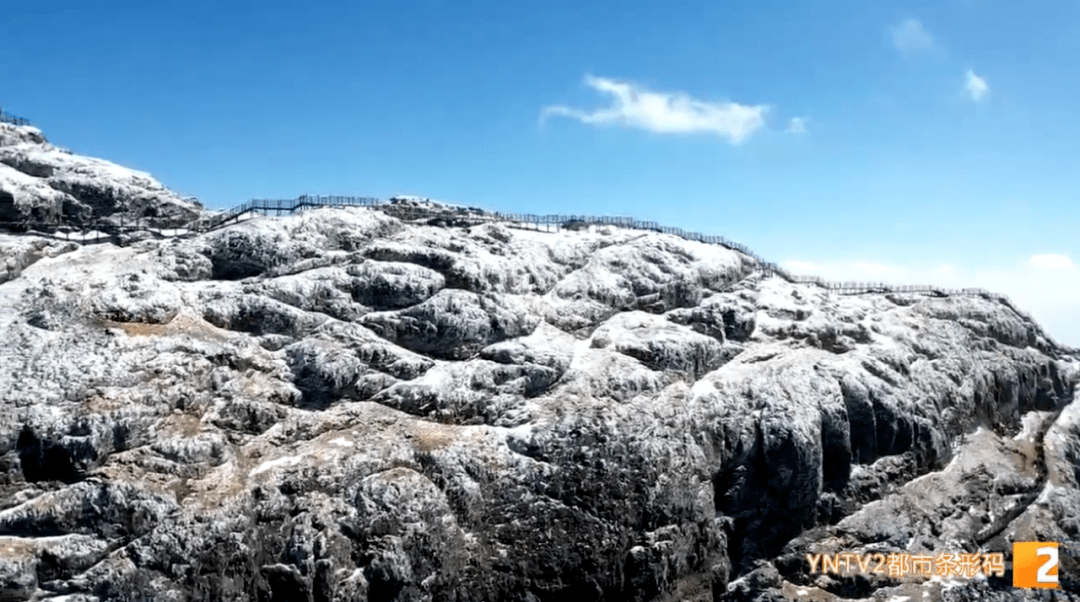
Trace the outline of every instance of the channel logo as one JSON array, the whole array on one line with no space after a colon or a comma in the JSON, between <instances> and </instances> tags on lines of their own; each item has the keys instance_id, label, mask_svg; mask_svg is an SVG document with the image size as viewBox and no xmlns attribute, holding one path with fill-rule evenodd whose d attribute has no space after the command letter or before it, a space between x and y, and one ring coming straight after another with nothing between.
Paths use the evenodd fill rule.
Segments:
<instances>
[{"instance_id":1,"label":"channel logo","mask_svg":"<svg viewBox=\"0 0 1080 602\"><path fill-rule=\"evenodd\" d=\"M1014 542L1012 550L1013 586L1020 588L1059 588L1058 569L1058 542Z\"/></svg>"},{"instance_id":2,"label":"channel logo","mask_svg":"<svg viewBox=\"0 0 1080 602\"><path fill-rule=\"evenodd\" d=\"M1005 556L1002 552L988 553L939 552L934 555L929 554L887 553L866 553L806 554L811 574L826 574L849 575L855 573L886 575L891 578L898 579L910 578L925 579L936 576L946 578L974 578L980 575L1003 577L1006 571ZM1014 542L1012 548L1012 562L1013 584L1015 588L1034 588L1059 589L1059 542Z\"/></svg>"}]
</instances>

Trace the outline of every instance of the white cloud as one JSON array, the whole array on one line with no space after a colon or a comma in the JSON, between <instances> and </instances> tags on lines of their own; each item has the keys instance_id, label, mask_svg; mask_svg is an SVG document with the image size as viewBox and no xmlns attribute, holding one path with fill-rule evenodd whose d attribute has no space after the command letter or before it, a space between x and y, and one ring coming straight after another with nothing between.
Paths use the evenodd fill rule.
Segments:
<instances>
[{"instance_id":1,"label":"white cloud","mask_svg":"<svg viewBox=\"0 0 1080 602\"><path fill-rule=\"evenodd\" d=\"M784 268L794 271L799 275L816 275L815 273L818 269L817 264L810 262L794 260L783 262Z\"/></svg>"},{"instance_id":2,"label":"white cloud","mask_svg":"<svg viewBox=\"0 0 1080 602\"><path fill-rule=\"evenodd\" d=\"M1029 264L1037 268L1063 270L1067 270L1073 267L1071 260L1067 255L1049 254L1042 254L1030 257Z\"/></svg>"},{"instance_id":3,"label":"white cloud","mask_svg":"<svg viewBox=\"0 0 1080 602\"><path fill-rule=\"evenodd\" d=\"M891 29L892 40L895 47L902 52L908 53L912 53L928 49L933 46L933 40L919 20L913 18L909 18L902 21Z\"/></svg>"},{"instance_id":4,"label":"white cloud","mask_svg":"<svg viewBox=\"0 0 1080 602\"><path fill-rule=\"evenodd\" d=\"M683 93L651 92L635 84L591 76L585 78L586 84L613 97L614 104L610 107L590 112L562 106L547 107L542 111L541 120L554 116L573 118L587 124L598 125L612 124L643 129L657 133L681 133L712 132L736 145L764 126L764 115L768 109L767 105L744 105L732 102L712 102L695 99Z\"/></svg>"},{"instance_id":5,"label":"white cloud","mask_svg":"<svg viewBox=\"0 0 1080 602\"><path fill-rule=\"evenodd\" d=\"M932 273L934 276L943 280L949 280L955 278L958 273L957 268L951 264L941 264L934 268Z\"/></svg>"},{"instance_id":6,"label":"white cloud","mask_svg":"<svg viewBox=\"0 0 1080 602\"><path fill-rule=\"evenodd\" d=\"M966 74L965 79L965 85L967 90L973 99L977 102L982 100L990 89L987 83L983 78L976 75L973 71L969 69Z\"/></svg>"},{"instance_id":7,"label":"white cloud","mask_svg":"<svg viewBox=\"0 0 1080 602\"><path fill-rule=\"evenodd\" d=\"M855 268L867 274L878 277L895 276L900 276L908 272L907 268L895 266L891 266L875 263L868 263L858 262L854 264Z\"/></svg>"},{"instance_id":8,"label":"white cloud","mask_svg":"<svg viewBox=\"0 0 1080 602\"><path fill-rule=\"evenodd\" d=\"M790 119L787 131L791 133L800 134L806 132L806 123L807 121L805 117L794 117Z\"/></svg>"}]
</instances>

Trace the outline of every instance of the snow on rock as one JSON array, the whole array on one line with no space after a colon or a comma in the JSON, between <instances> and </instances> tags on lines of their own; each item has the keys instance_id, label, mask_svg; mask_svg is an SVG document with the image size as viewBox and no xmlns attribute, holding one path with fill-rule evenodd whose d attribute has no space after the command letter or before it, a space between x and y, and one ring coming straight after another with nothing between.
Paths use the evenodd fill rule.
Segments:
<instances>
[{"instance_id":1,"label":"snow on rock","mask_svg":"<svg viewBox=\"0 0 1080 602\"><path fill-rule=\"evenodd\" d=\"M38 237L0 234L0 280L0 284L18 277L26 267L45 257L53 257L60 254L71 252L78 248L77 244L69 242L60 242Z\"/></svg>"},{"instance_id":2,"label":"snow on rock","mask_svg":"<svg viewBox=\"0 0 1080 602\"><path fill-rule=\"evenodd\" d=\"M420 353L443 359L464 359L473 355L490 343L529 334L539 322L539 317L524 310L509 297L489 297L462 290L444 290L427 300L412 307L392 312L374 312L361 317L361 323L390 342Z\"/></svg>"},{"instance_id":3,"label":"snow on rock","mask_svg":"<svg viewBox=\"0 0 1080 602\"><path fill-rule=\"evenodd\" d=\"M26 174L4 164L0 164L0 221L16 221L26 219L45 221L53 221L63 214L65 203L72 207L75 202L74 198L62 191L52 188L41 178Z\"/></svg>"},{"instance_id":4,"label":"snow on rock","mask_svg":"<svg viewBox=\"0 0 1080 602\"><path fill-rule=\"evenodd\" d=\"M0 221L31 221L48 222L61 217L69 224L82 224L105 218L134 220L140 219L159 227L177 227L187 224L200 215L202 208L198 203L183 199L157 182L150 174L129 169L104 160L76 155L52 145L33 127L0 124Z\"/></svg>"},{"instance_id":5,"label":"snow on rock","mask_svg":"<svg viewBox=\"0 0 1080 602\"><path fill-rule=\"evenodd\" d=\"M722 343L710 337L694 332L688 328L674 324L661 317L642 312L632 311L618 314L607 321L593 333L591 345L595 348L613 347L616 351L641 361L645 366L660 372L674 374L693 382L720 366L724 359Z\"/></svg>"},{"instance_id":6,"label":"snow on rock","mask_svg":"<svg viewBox=\"0 0 1080 602\"><path fill-rule=\"evenodd\" d=\"M0 146L11 146L19 144L50 144L40 129L32 126L20 126L4 123L0 123Z\"/></svg>"},{"instance_id":7,"label":"snow on rock","mask_svg":"<svg viewBox=\"0 0 1080 602\"><path fill-rule=\"evenodd\" d=\"M992 299L837 295L756 274L751 260L722 247L614 228L554 234L450 219L468 209L446 207L446 220L410 222L413 200L399 200L401 214L358 208L314 210L283 219L257 218L191 238L86 246L12 234L0 238L0 491L0 598L22 600L91 595L101 599L548 600L777 599L790 591L842 597L940 596L941 581L902 585L883 577L849 580L809 574L804 554L853 551L1006 550L1009 541L1035 537L1077 546L1078 358L1045 342L1039 327ZM1004 582L984 579L949 585L952 599L1025 596ZM70 175L78 170L51 152L14 149L3 156L37 158ZM122 188L138 177L86 163ZM45 144L8 127L6 146Z\"/></svg>"},{"instance_id":8,"label":"snow on rock","mask_svg":"<svg viewBox=\"0 0 1080 602\"><path fill-rule=\"evenodd\" d=\"M722 290L749 273L748 265L743 263L742 256L717 246L688 241L669 235L635 234L621 244L609 241L592 253L587 263L557 285L554 294L564 299L588 298L617 310L641 309L662 314L669 309L698 306L704 294Z\"/></svg>"}]
</instances>

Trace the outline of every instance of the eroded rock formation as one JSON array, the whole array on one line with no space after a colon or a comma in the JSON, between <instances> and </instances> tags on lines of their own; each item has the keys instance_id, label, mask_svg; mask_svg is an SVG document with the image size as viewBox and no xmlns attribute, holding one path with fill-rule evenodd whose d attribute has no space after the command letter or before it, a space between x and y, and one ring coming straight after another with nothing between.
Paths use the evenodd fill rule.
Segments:
<instances>
[{"instance_id":1,"label":"eroded rock formation","mask_svg":"<svg viewBox=\"0 0 1080 602\"><path fill-rule=\"evenodd\" d=\"M1005 578L901 581L873 575L826 576L811 572L805 554L844 552L1007 551L1011 541L1062 541L1060 595L1078 596L1080 404L1073 403L1080 361L1074 351L1057 346L1035 325L993 299L843 296L762 276L751 259L733 251L661 234L598 228L554 234L487 225L419 224L371 209L319 209L283 219L258 218L192 238L81 246L17 234L0 238L0 258L10 266L0 291L0 596L9 600L372 600L757 600L909 597L914 600L1012 599L1024 595Z\"/></svg>"},{"instance_id":2,"label":"eroded rock formation","mask_svg":"<svg viewBox=\"0 0 1080 602\"><path fill-rule=\"evenodd\" d=\"M0 123L0 222L19 222L52 223L61 221L76 226L110 219L131 222L135 220L161 227L181 227L198 216L202 209L197 202L183 199L163 186L148 174L128 169L104 160L77 155L52 145L37 128Z\"/></svg>"}]
</instances>

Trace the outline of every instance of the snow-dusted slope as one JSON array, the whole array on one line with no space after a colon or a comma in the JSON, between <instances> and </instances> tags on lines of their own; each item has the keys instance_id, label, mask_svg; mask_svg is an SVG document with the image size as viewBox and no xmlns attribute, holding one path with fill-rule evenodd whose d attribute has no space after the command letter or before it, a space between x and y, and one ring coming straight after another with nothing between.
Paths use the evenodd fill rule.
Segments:
<instances>
[{"instance_id":1,"label":"snow-dusted slope","mask_svg":"<svg viewBox=\"0 0 1080 602\"><path fill-rule=\"evenodd\" d=\"M1013 598L1017 593L1003 580L896 582L883 577L842 579L809 573L806 552L1007 551L1010 540L1053 540L1076 546L1080 497L1076 470L1080 433L1073 396L1078 360L1048 343L1037 326L998 303L980 298L843 297L759 275L752 260L732 251L657 233L600 228L590 232L543 233L490 224L465 228L408 223L377 210L319 209L283 219L257 218L197 238L82 247L15 235L0 240L0 259L7 262L0 299L0 596L12 599L426 600L706 600L729 591L731 599L817 596L935 599ZM1063 554L1063 583L1076 596L1076 560Z\"/></svg>"},{"instance_id":2,"label":"snow-dusted slope","mask_svg":"<svg viewBox=\"0 0 1080 602\"><path fill-rule=\"evenodd\" d=\"M198 217L203 209L197 203L181 198L163 186L146 173L128 169L104 160L76 155L51 145L37 128L0 123L0 221L51 221L61 216L67 224L79 225L105 218L133 220L143 218L154 225L169 227L181 226Z\"/></svg>"}]
</instances>

